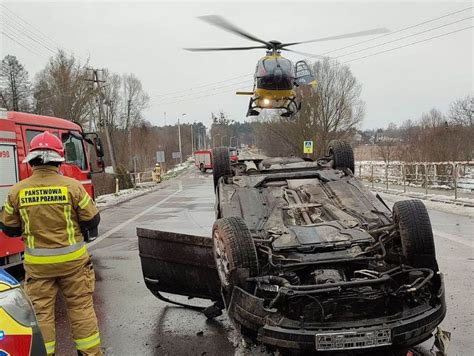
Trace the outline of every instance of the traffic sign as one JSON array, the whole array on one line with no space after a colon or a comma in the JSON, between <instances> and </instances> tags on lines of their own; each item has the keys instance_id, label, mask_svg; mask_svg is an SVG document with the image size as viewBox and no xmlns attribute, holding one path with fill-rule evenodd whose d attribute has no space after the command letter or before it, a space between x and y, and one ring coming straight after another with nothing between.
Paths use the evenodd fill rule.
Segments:
<instances>
[{"instance_id":1,"label":"traffic sign","mask_svg":"<svg viewBox=\"0 0 474 356\"><path fill-rule=\"evenodd\" d=\"M312 154L313 152L314 146L313 141L304 141L304 153L307 154Z\"/></svg>"},{"instance_id":2,"label":"traffic sign","mask_svg":"<svg viewBox=\"0 0 474 356\"><path fill-rule=\"evenodd\" d=\"M160 163L164 163L165 161L165 152L163 151L157 151L156 154L156 162Z\"/></svg>"}]
</instances>

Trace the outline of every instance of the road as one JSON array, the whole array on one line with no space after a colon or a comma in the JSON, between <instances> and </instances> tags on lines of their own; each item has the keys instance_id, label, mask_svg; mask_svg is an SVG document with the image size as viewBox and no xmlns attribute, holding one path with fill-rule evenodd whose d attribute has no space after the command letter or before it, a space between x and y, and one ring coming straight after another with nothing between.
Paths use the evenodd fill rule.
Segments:
<instances>
[{"instance_id":1,"label":"road","mask_svg":"<svg viewBox=\"0 0 474 356\"><path fill-rule=\"evenodd\" d=\"M138 252L138 245L135 231L136 227L156 228L178 232L199 234L209 236L214 218L213 203L212 175L191 171L179 178L163 184L163 188L108 209L102 212L101 236L90 249L96 269L97 280L95 302L105 355L235 355L239 337L226 317L222 316L210 322L200 313L169 305L158 300L148 291L143 282ZM435 231L439 263L446 276L448 316L443 323L443 328L453 332L450 355L468 355L474 347L473 332L474 311L472 297L473 283L471 278L474 264L472 238L473 218L434 210L429 210ZM58 301L57 310L58 356L74 354L63 303ZM389 205L393 204L394 196L386 196Z\"/></svg>"}]
</instances>

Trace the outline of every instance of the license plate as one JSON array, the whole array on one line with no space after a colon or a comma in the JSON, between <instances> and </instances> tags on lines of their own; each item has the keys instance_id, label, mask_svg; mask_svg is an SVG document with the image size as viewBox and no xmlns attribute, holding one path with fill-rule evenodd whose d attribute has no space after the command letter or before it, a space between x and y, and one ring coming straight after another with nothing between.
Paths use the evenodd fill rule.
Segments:
<instances>
[{"instance_id":1,"label":"license plate","mask_svg":"<svg viewBox=\"0 0 474 356\"><path fill-rule=\"evenodd\" d=\"M351 331L328 333L320 333L316 334L316 350L320 351L329 350L344 350L368 348L391 345L391 334L390 329L377 329L373 330L367 330Z\"/></svg>"}]
</instances>

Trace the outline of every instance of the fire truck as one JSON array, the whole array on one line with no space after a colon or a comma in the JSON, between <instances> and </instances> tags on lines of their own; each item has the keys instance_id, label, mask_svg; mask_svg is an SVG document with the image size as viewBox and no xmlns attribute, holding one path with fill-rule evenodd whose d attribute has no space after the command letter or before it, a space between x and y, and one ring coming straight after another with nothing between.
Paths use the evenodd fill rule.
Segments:
<instances>
[{"instance_id":1,"label":"fire truck","mask_svg":"<svg viewBox=\"0 0 474 356\"><path fill-rule=\"evenodd\" d=\"M198 150L193 152L194 157L195 161L195 165L200 171L204 173L208 169L212 169L212 150Z\"/></svg>"},{"instance_id":2,"label":"fire truck","mask_svg":"<svg viewBox=\"0 0 474 356\"><path fill-rule=\"evenodd\" d=\"M65 150L65 160L60 169L61 174L74 178L80 181L91 197L95 198L94 188L91 179L91 174L103 172L104 167L103 158L104 154L103 147L100 139L96 133L84 133L80 125L64 119L19 112L8 112L4 109L0 109L0 199L1 209L3 209L3 204L12 185L19 181L28 177L32 174L31 167L26 163L22 163L28 152L29 143L37 135L47 131L59 137L63 142ZM23 243L21 238L9 238L0 230L0 268L9 268L22 263ZM96 164L92 165L88 154L90 150L89 145L94 149L97 160ZM96 168L93 172L93 165Z\"/></svg>"},{"instance_id":3,"label":"fire truck","mask_svg":"<svg viewBox=\"0 0 474 356\"><path fill-rule=\"evenodd\" d=\"M194 157L195 161L195 165L200 171L204 173L209 169L212 169L212 150L198 150L193 152ZM231 163L236 163L238 160L238 152L237 148L233 147L229 147L229 155Z\"/></svg>"}]
</instances>

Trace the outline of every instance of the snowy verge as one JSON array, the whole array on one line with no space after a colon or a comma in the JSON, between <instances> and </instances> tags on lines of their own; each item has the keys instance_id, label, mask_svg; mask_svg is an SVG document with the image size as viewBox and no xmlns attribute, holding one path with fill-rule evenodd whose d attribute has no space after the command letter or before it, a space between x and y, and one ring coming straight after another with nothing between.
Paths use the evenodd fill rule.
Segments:
<instances>
[{"instance_id":1,"label":"snowy verge","mask_svg":"<svg viewBox=\"0 0 474 356\"><path fill-rule=\"evenodd\" d=\"M144 195L149 193L163 188L167 186L165 183L157 184L153 182L140 183L136 188L126 189L120 190L118 194L113 193L111 194L106 194L96 197L96 204L101 211L116 205L130 200ZM192 165L187 162L177 166L163 175L163 181L167 181L180 175L186 171Z\"/></svg>"},{"instance_id":2,"label":"snowy verge","mask_svg":"<svg viewBox=\"0 0 474 356\"><path fill-rule=\"evenodd\" d=\"M436 201L424 199L424 194L420 194L420 196L413 196L413 194L407 195L396 191L394 192L389 192L385 190L378 189L374 189L373 191L379 193L384 200L388 204L390 208L393 203L397 201L406 200L412 198L423 200L423 202L428 209L435 210L447 213L465 216L469 217L474 218L474 208L470 206Z\"/></svg>"}]
</instances>

